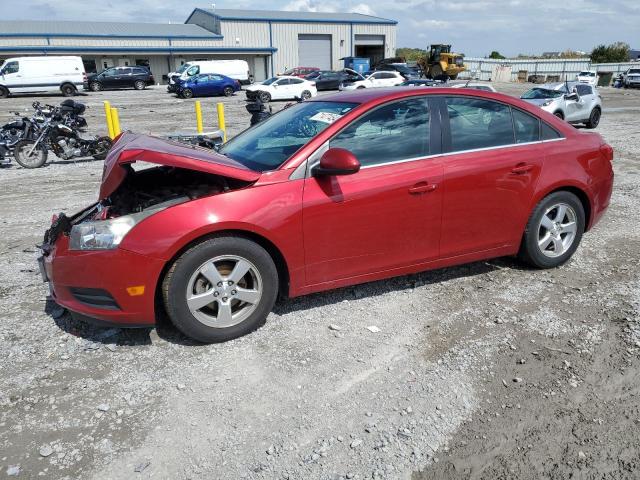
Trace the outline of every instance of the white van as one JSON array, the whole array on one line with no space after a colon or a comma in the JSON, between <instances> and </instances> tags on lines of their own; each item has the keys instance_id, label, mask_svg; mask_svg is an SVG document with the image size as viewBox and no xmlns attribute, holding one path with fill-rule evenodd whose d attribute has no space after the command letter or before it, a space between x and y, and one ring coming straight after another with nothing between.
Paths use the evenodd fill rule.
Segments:
<instances>
[{"instance_id":1,"label":"white van","mask_svg":"<svg viewBox=\"0 0 640 480\"><path fill-rule=\"evenodd\" d=\"M177 80L185 80L195 75L202 74L221 74L236 80L240 81L241 84L247 84L252 83L252 78L249 71L249 67L247 62L243 60L211 60L207 61L192 61L184 64L175 72L168 73L169 83L168 91L174 91Z\"/></svg>"},{"instance_id":2,"label":"white van","mask_svg":"<svg viewBox=\"0 0 640 480\"><path fill-rule=\"evenodd\" d=\"M5 61L0 69L0 98L4 98L13 93L61 93L65 96L74 95L87 82L87 78L81 57L75 56L34 56L32 57L20 57L10 58Z\"/></svg>"}]
</instances>

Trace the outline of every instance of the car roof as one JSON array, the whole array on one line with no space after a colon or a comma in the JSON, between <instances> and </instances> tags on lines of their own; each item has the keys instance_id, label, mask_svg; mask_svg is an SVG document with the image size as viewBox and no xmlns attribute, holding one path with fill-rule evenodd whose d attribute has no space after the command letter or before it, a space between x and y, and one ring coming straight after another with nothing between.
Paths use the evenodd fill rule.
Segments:
<instances>
[{"instance_id":1,"label":"car roof","mask_svg":"<svg viewBox=\"0 0 640 480\"><path fill-rule=\"evenodd\" d=\"M481 97L501 101L519 106L527 105L526 110L530 109L529 104L515 97L500 93L481 90L440 87L419 87L408 89L393 87L387 87L385 88L374 88L344 91L314 98L308 101L325 101L342 102L363 104L374 103L419 95L447 95ZM535 112L536 108L531 110Z\"/></svg>"}]
</instances>

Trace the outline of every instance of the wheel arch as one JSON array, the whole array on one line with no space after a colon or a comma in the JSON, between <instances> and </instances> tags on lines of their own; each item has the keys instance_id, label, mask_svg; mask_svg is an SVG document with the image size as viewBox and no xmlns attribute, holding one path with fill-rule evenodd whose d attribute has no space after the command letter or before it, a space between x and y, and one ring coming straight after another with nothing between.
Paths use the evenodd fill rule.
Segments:
<instances>
[{"instance_id":1,"label":"wheel arch","mask_svg":"<svg viewBox=\"0 0 640 480\"><path fill-rule=\"evenodd\" d=\"M591 226L592 214L592 201L586 189L581 186L568 184L566 185L556 185L540 193L536 198L530 210L531 212L540 201L549 195L561 191L566 191L574 194L580 201L583 207L585 215L585 232L589 230Z\"/></svg>"},{"instance_id":2,"label":"wheel arch","mask_svg":"<svg viewBox=\"0 0 640 480\"><path fill-rule=\"evenodd\" d=\"M227 236L234 236L246 239L256 243L266 250L273 260L278 273L279 289L279 296L285 297L289 295L289 284L290 276L289 267L284 255L281 251L271 240L260 234L252 231L233 228L229 228L206 233L190 240L182 245L179 249L174 252L170 259L166 261L159 275L156 283L155 294L156 316L160 309L164 309L162 299L162 287L163 281L167 273L175 261L186 251L198 244L216 237Z\"/></svg>"}]
</instances>

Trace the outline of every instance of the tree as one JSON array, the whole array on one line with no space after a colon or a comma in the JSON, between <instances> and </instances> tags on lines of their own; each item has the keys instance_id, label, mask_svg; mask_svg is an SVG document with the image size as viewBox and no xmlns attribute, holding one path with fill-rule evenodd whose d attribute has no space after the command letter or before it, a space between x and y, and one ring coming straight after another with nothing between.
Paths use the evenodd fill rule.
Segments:
<instances>
[{"instance_id":1,"label":"tree","mask_svg":"<svg viewBox=\"0 0 640 480\"><path fill-rule=\"evenodd\" d=\"M497 51L492 51L490 55L489 54L489 58L494 59L504 59L506 58Z\"/></svg>"},{"instance_id":2,"label":"tree","mask_svg":"<svg viewBox=\"0 0 640 480\"><path fill-rule=\"evenodd\" d=\"M405 58L406 61L416 61L427 54L427 51L422 49L416 48L397 48L396 51L396 56Z\"/></svg>"},{"instance_id":3,"label":"tree","mask_svg":"<svg viewBox=\"0 0 640 480\"><path fill-rule=\"evenodd\" d=\"M595 47L592 51L590 56L593 63L616 63L629 61L630 48L629 44L622 42L617 42L609 45L602 44Z\"/></svg>"}]
</instances>

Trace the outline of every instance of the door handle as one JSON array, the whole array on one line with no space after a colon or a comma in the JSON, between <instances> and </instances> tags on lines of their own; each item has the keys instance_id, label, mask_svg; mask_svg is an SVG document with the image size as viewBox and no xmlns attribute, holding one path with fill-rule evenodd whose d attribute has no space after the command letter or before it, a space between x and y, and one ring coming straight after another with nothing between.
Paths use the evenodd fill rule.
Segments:
<instances>
[{"instance_id":1,"label":"door handle","mask_svg":"<svg viewBox=\"0 0 640 480\"><path fill-rule=\"evenodd\" d=\"M437 184L423 182L416 184L412 187L409 189L409 193L412 194L420 194L432 192L437 189Z\"/></svg>"},{"instance_id":2,"label":"door handle","mask_svg":"<svg viewBox=\"0 0 640 480\"><path fill-rule=\"evenodd\" d=\"M534 165L522 163L519 163L513 168L511 172L518 175L524 174L530 171L534 168Z\"/></svg>"}]
</instances>

